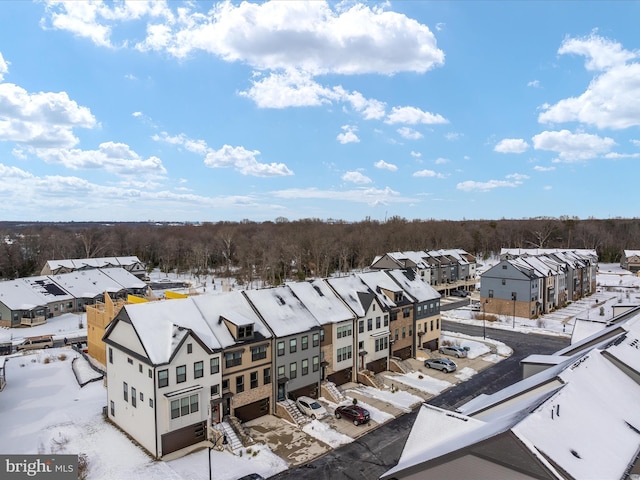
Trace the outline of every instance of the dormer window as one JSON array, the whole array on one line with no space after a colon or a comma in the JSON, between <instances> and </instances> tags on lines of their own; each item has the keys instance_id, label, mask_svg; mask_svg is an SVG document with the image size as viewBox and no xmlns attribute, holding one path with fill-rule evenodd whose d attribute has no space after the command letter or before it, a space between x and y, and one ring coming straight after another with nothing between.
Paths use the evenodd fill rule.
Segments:
<instances>
[{"instance_id":1,"label":"dormer window","mask_svg":"<svg viewBox=\"0 0 640 480\"><path fill-rule=\"evenodd\" d=\"M239 340L244 339L248 339L253 337L253 324L249 324L251 325L239 326L238 329L238 334L237 339Z\"/></svg>"},{"instance_id":2,"label":"dormer window","mask_svg":"<svg viewBox=\"0 0 640 480\"><path fill-rule=\"evenodd\" d=\"M403 292L395 292L394 297L394 302L398 303L403 301Z\"/></svg>"}]
</instances>

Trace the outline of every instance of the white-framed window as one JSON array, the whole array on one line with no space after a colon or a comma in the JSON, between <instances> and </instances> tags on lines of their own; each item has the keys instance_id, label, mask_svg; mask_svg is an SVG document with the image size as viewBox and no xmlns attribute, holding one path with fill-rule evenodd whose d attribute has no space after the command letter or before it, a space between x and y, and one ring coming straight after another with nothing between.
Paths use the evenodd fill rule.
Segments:
<instances>
[{"instance_id":1,"label":"white-framed window","mask_svg":"<svg viewBox=\"0 0 640 480\"><path fill-rule=\"evenodd\" d=\"M177 399L171 401L171 419L175 419L180 417L189 415L195 413L199 411L199 397L197 393L193 395L187 396Z\"/></svg>"},{"instance_id":2,"label":"white-framed window","mask_svg":"<svg viewBox=\"0 0 640 480\"><path fill-rule=\"evenodd\" d=\"M351 359L352 357L352 346L350 345L345 347L337 349L337 361L339 362L345 360Z\"/></svg>"}]
</instances>

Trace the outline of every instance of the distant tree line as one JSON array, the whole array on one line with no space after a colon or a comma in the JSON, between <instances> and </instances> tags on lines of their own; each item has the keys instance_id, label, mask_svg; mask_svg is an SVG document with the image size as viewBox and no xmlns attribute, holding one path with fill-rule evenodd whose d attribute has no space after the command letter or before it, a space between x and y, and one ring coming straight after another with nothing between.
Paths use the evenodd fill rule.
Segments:
<instances>
[{"instance_id":1,"label":"distant tree line","mask_svg":"<svg viewBox=\"0 0 640 480\"><path fill-rule=\"evenodd\" d=\"M259 223L250 221L194 224L138 223L50 223L0 222L1 245L0 278L7 279L38 275L47 260L137 255L150 269L158 268L165 272L190 273L200 275L232 276L248 288L279 284L288 279L301 279L360 269L369 266L376 255L396 251L461 248L481 259L499 252L501 248L583 248L596 250L602 263L619 262L623 249L640 249L640 219L579 219L575 217L455 221L437 220L409 220L395 216L383 222L369 219L358 222L331 221L315 219L291 221L281 217L274 222Z\"/></svg>"}]
</instances>

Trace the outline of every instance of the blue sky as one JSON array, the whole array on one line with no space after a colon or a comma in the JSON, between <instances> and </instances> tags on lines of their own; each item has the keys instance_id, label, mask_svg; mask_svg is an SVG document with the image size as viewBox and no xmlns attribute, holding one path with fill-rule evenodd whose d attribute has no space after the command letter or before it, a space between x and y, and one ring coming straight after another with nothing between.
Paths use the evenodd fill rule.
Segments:
<instances>
[{"instance_id":1,"label":"blue sky","mask_svg":"<svg viewBox=\"0 0 640 480\"><path fill-rule=\"evenodd\" d=\"M338 2L112 2L4 1L0 23L0 216L3 220L82 221L228 221L315 218L353 221L401 216L410 219L484 219L575 216L581 218L636 217L639 196L635 174L640 155L640 69L639 2L465 1Z\"/></svg>"}]
</instances>

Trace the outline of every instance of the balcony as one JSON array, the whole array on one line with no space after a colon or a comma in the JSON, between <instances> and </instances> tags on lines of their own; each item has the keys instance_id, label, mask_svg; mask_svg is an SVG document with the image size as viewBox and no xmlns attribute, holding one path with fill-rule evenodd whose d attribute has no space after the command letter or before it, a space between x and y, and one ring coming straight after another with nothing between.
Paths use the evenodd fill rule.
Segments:
<instances>
[{"instance_id":1,"label":"balcony","mask_svg":"<svg viewBox=\"0 0 640 480\"><path fill-rule=\"evenodd\" d=\"M30 327L45 324L46 322L46 317L44 316L36 316L34 317L22 317L20 323L21 325Z\"/></svg>"}]
</instances>

